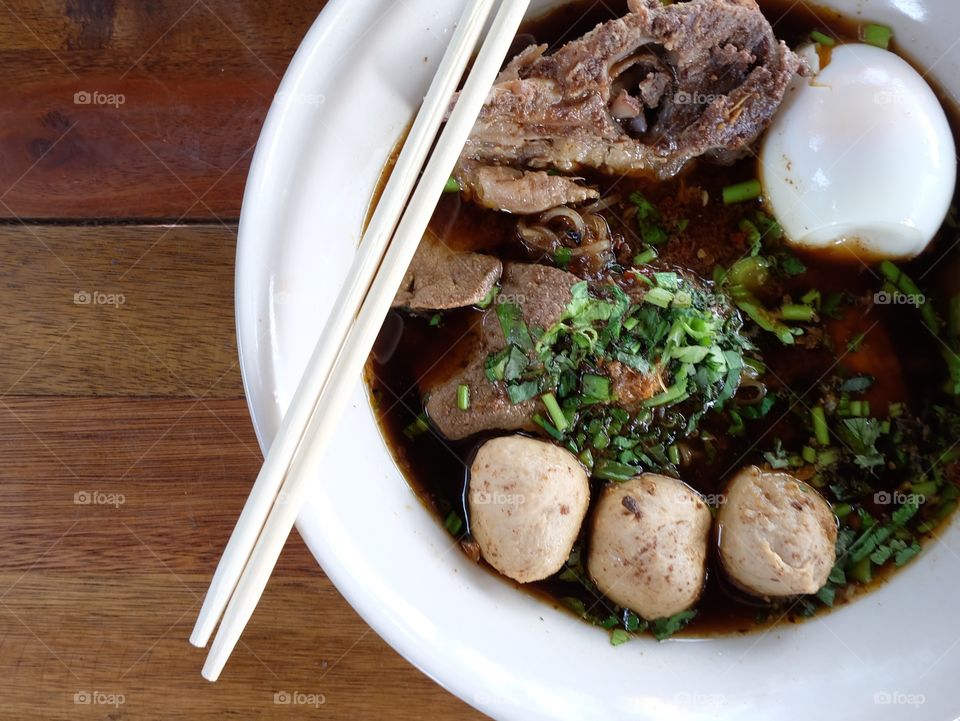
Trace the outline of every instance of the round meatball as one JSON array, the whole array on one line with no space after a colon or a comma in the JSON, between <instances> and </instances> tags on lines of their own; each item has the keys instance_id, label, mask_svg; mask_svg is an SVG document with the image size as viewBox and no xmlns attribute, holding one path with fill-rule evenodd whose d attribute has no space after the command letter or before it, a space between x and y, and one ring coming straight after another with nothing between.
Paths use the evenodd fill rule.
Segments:
<instances>
[{"instance_id":1,"label":"round meatball","mask_svg":"<svg viewBox=\"0 0 960 721\"><path fill-rule=\"evenodd\" d=\"M699 494L680 480L647 472L626 482L607 486L596 506L586 567L596 586L607 598L649 620L672 616L690 608L700 596L706 577L706 561L711 520L709 508Z\"/></svg>"},{"instance_id":2,"label":"round meatball","mask_svg":"<svg viewBox=\"0 0 960 721\"><path fill-rule=\"evenodd\" d=\"M589 486L587 474L573 453L546 442L519 435L492 439L481 446L471 466L469 485L469 504L471 531L485 560L500 573L522 583L542 580L557 572L568 558L577 537L589 504Z\"/></svg>"},{"instance_id":3,"label":"round meatball","mask_svg":"<svg viewBox=\"0 0 960 721\"><path fill-rule=\"evenodd\" d=\"M734 584L750 594L767 598L816 593L826 582L836 559L837 523L831 508L813 487L786 473L775 471L763 471L753 465L741 470L728 485L725 500L717 516L720 556L724 570Z\"/></svg>"}]
</instances>

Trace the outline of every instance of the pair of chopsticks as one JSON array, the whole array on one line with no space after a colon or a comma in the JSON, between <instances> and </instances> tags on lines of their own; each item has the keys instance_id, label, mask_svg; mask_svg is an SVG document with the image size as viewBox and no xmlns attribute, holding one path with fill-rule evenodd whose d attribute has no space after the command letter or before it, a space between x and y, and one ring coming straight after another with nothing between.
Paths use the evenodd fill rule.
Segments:
<instances>
[{"instance_id":1,"label":"pair of chopsticks","mask_svg":"<svg viewBox=\"0 0 960 721\"><path fill-rule=\"evenodd\" d=\"M469 0L362 240L352 266L217 567L190 638L192 645L203 648L220 622L201 675L211 681L216 681L256 606L303 503L311 481L320 475L322 459L388 311L446 184L494 82L528 6L530 0L503 0L431 156L430 152L451 101L491 13L494 0Z\"/></svg>"}]
</instances>

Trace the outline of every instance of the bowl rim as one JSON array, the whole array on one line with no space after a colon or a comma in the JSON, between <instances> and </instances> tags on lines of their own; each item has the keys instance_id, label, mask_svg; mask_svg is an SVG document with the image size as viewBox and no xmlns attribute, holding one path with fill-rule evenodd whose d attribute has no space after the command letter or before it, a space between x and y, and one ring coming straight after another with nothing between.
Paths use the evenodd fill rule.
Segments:
<instances>
[{"instance_id":1,"label":"bowl rim","mask_svg":"<svg viewBox=\"0 0 960 721\"><path fill-rule=\"evenodd\" d=\"M429 642L426 631L417 638L410 619L401 618L394 609L383 609L370 589L376 588L376 579L355 577L350 565L359 559L348 546L349 530L337 527L338 519L314 499L297 520L297 529L335 586L371 627L393 647L428 676L483 712L506 719L610 718L589 708L595 699L574 689L557 690L574 711L548 706L535 687L501 678L503 694L488 689L478 692L476 681L467 671L483 672L485 659L467 650ZM283 402L275 390L279 377L277 347L272 339L262 342L256 329L266 313L266 324L276 323L282 308L258 309L265 296L250 293L251 284L264 282L250 257L251 244L264 243L260 230L265 222L264 202L276 198L267 186L277 178L276 168L270 168L285 129L303 109L296 106L274 103L268 114L252 160L241 212L236 264L235 295L238 350L245 393L260 446L266 450L273 430L277 427ZM309 30L286 71L276 95L295 94L305 84L325 46L335 40L340 23L385 0L330 0ZM770 704L773 698L769 685L746 706L737 699L717 701L725 708L702 708L697 713L689 707L691 702L703 706L703 698L673 699L658 696L658 688L623 699L632 718L660 718L669 713L674 719L741 718L755 700ZM572 618L551 619L551 630L562 628L564 634L581 639L586 631L606 645L606 636ZM778 650L788 655L800 645L795 627L778 630ZM924 552L941 565L953 562L940 543ZM696 639L682 639L660 646L657 654L677 656L671 649L690 645ZM546 654L563 652L564 645L541 633ZM708 651L712 658L735 656L746 644L730 644L732 650ZM470 576L467 585L484 590L490 588L481 577ZM434 541L440 525L430 516L431 529L419 529ZM789 697L803 698L809 687L791 685ZM920 575L909 568L898 573L898 578ZM589 644L602 659L608 655L596 643ZM488 578L499 592L506 588L499 579ZM900 717L875 713L869 717L876 720ZM366 405L366 395L360 391L354 400ZM775 683L787 684L787 677L778 673ZM544 613L549 607L538 600L532 600ZM389 475L403 479L397 468L391 468ZM510 598L506 605L523 606L519 600ZM769 713L770 720L792 717ZM531 702L544 702L544 708L532 708ZM486 669L488 679L496 676L495 669ZM831 619L845 613L843 609L830 615ZM865 598L872 598L881 592L875 591ZM336 551L339 542L344 556ZM525 596L510 591L509 596Z\"/></svg>"}]
</instances>

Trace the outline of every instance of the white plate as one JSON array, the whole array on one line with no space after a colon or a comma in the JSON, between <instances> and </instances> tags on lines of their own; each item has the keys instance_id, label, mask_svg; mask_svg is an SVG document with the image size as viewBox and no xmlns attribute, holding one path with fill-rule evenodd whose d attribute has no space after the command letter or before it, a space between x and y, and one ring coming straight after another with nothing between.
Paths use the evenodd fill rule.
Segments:
<instances>
[{"instance_id":1,"label":"white plate","mask_svg":"<svg viewBox=\"0 0 960 721\"><path fill-rule=\"evenodd\" d=\"M709 640L637 641L613 649L606 634L513 589L467 561L420 504L399 473L377 429L360 379L327 467L297 525L325 572L364 619L402 655L464 700L498 719L536 720L689 719L917 719L944 721L960 716L954 671L960 654L960 618L955 603L960 568L958 524L891 583L849 607L795 627L782 626L767 634ZM465 0L332 0L308 33L287 72L258 144L244 199L237 256L236 295L238 337L247 395L261 445L268 445L345 275L378 174L425 90ZM834 0L833 6L896 26L899 40L941 79L960 87L960 50L956 38L960 9L944 0ZM535 13L556 3L535 1Z\"/></svg>"}]
</instances>

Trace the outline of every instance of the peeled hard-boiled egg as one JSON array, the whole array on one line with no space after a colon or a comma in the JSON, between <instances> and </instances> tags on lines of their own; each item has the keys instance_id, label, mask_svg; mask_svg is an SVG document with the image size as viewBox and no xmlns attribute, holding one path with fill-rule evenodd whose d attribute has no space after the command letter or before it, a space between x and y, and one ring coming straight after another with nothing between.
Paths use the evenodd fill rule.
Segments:
<instances>
[{"instance_id":1,"label":"peeled hard-boiled egg","mask_svg":"<svg viewBox=\"0 0 960 721\"><path fill-rule=\"evenodd\" d=\"M819 56L814 45L800 51L816 72L814 78L800 78L794 83L763 141L761 160L764 191L767 202L793 244L813 251L844 247L863 259L907 259L922 252L938 231L950 207L956 183L957 162L952 132L943 108L924 78L897 54L870 45L850 44L833 48L825 67L820 68Z\"/></svg>"}]
</instances>

